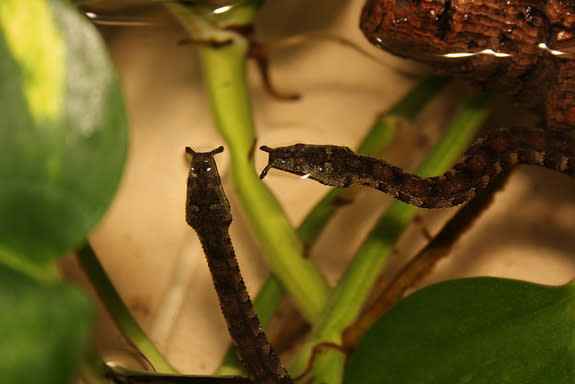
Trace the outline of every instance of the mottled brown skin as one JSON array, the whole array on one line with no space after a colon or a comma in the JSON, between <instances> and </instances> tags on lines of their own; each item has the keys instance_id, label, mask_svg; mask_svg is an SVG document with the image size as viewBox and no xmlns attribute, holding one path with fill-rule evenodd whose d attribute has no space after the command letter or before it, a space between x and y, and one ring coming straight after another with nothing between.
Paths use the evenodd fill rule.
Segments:
<instances>
[{"instance_id":1,"label":"mottled brown skin","mask_svg":"<svg viewBox=\"0 0 575 384\"><path fill-rule=\"evenodd\" d=\"M461 0L368 0L363 9L360 24L361 29L370 42L396 55L431 64L439 73L465 77L483 88L496 89L507 93L514 102L541 112L549 129L572 129L575 124L575 0L483 0L479 1ZM449 58L444 55L456 53L472 53L468 57ZM550 50L562 52L562 55L553 54Z\"/></svg>"},{"instance_id":2,"label":"mottled brown skin","mask_svg":"<svg viewBox=\"0 0 575 384\"><path fill-rule=\"evenodd\" d=\"M356 184L378 189L408 204L425 208L444 208L459 205L474 197L478 191L486 187L502 171L511 169L520 164L534 165L555 170L575 178L575 139L558 132L518 128L497 131L476 141L456 164L443 175L435 177L422 177L408 173L399 168L377 159L356 154L347 147L328 145L313 145L297 144L285 147L271 148L264 146L260 148L269 153L269 161L260 177L265 177L269 170L274 168L313 179L325 185L343 188Z\"/></svg>"},{"instance_id":3,"label":"mottled brown skin","mask_svg":"<svg viewBox=\"0 0 575 384\"><path fill-rule=\"evenodd\" d=\"M228 231L232 220L230 206L223 190L215 161L213 155L223 151L223 147L207 153L197 153L187 146L186 151L192 157L187 187L186 212L186 221L197 233L204 250L213 281L231 337L235 344L245 369L252 381L259 384L293 384L292 380L271 347L255 312L240 272Z\"/></svg>"}]
</instances>

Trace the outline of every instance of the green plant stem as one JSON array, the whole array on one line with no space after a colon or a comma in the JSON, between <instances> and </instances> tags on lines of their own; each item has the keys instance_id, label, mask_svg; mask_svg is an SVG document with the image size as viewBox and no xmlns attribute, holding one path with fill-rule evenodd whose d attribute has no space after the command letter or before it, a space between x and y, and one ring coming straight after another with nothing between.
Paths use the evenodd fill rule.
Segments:
<instances>
[{"instance_id":1,"label":"green plant stem","mask_svg":"<svg viewBox=\"0 0 575 384\"><path fill-rule=\"evenodd\" d=\"M297 373L304 367L309 358L312 345L323 342L340 343L342 333L357 317L365 301L383 266L400 236L417 213L419 209L395 200L370 233L335 289L327 308L314 329L306 345L294 360L292 370ZM447 129L442 138L415 173L425 177L437 175L444 172L455 162L472 140L487 115L491 98L488 94L476 94L467 99ZM342 381L344 357L341 352L329 351L316 358L313 370L314 382L336 384Z\"/></svg>"},{"instance_id":2,"label":"green plant stem","mask_svg":"<svg viewBox=\"0 0 575 384\"><path fill-rule=\"evenodd\" d=\"M147 359L157 372L173 374L178 373L157 349L150 340L133 317L111 282L93 250L88 243L87 243L78 250L77 255L79 262L97 293L106 309L122 333L135 348Z\"/></svg>"}]
</instances>

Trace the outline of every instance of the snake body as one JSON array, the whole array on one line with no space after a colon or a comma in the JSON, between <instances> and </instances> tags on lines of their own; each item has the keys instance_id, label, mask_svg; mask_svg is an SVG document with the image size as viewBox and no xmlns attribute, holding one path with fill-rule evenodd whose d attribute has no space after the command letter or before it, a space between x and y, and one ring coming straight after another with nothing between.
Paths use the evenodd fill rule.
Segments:
<instances>
[{"instance_id":1,"label":"snake body","mask_svg":"<svg viewBox=\"0 0 575 384\"><path fill-rule=\"evenodd\" d=\"M382 160L356 154L347 147L328 145L316 145L296 144L291 146L274 148L264 146L260 148L269 153L269 162L260 176L262 178L273 168L310 178L326 185L343 188L356 184L378 189L408 204L425 208L444 208L459 205L474 197L478 191L488 185L493 178L503 171L511 169L520 164L539 166L555 170L575 178L575 140L564 133L516 128L496 131L475 141L454 166L442 175L434 177L421 177L407 172Z\"/></svg>"},{"instance_id":2,"label":"snake body","mask_svg":"<svg viewBox=\"0 0 575 384\"><path fill-rule=\"evenodd\" d=\"M187 146L186 152L191 155L191 163L187 186L186 213L186 221L196 232L201 242L225 319L232 339L237 349L245 369L253 383L262 384L292 384L293 382L269 343L254 309L241 274L229 234L229 227L232 221L232 217L229 203L222 187L216 164L213 155L222 151L224 147L205 153L195 152Z\"/></svg>"}]
</instances>

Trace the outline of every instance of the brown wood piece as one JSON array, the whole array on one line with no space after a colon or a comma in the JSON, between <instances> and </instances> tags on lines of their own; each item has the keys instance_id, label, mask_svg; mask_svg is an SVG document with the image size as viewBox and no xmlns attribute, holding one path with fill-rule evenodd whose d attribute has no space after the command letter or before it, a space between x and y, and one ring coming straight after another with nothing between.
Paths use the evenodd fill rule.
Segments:
<instances>
[{"instance_id":1,"label":"brown wood piece","mask_svg":"<svg viewBox=\"0 0 575 384\"><path fill-rule=\"evenodd\" d=\"M510 96L513 102L542 113L548 129L573 129L575 122L575 0L485 0L481 1L449 0L418 1L414 0L367 0L360 18L360 28L371 43L393 54L433 65L437 73L459 76L470 80L480 88L499 90Z\"/></svg>"}]
</instances>

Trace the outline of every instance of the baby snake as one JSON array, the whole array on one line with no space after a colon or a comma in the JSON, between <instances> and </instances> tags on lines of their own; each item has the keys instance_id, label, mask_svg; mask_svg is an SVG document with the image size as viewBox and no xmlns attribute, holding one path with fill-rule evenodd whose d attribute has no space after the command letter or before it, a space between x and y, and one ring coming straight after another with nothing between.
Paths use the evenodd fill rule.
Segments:
<instances>
[{"instance_id":1,"label":"baby snake","mask_svg":"<svg viewBox=\"0 0 575 384\"><path fill-rule=\"evenodd\" d=\"M260 384L292 384L293 382L269 343L254 309L241 275L229 234L229 227L232 221L232 217L229 203L222 187L215 161L213 155L223 151L223 146L206 153L199 153L186 146L186 151L191 157L191 164L187 184L186 221L196 231L204 250L212 278L231 337L238 351L245 369L252 382Z\"/></svg>"},{"instance_id":2,"label":"baby snake","mask_svg":"<svg viewBox=\"0 0 575 384\"><path fill-rule=\"evenodd\" d=\"M443 208L455 206L463 203L475 196L477 192L489 184L495 176L520 164L539 166L555 170L575 178L575 140L565 133L521 128L511 128L496 131L476 140L452 168L439 177L421 177L404 171L381 160L356 154L347 147L328 145L313 145L297 144L284 147L272 148L262 145L261 150L269 153L269 161L259 177L263 179L271 168L277 169L310 178L326 185L343 188L356 184L367 186L384 192L408 204L425 208Z\"/></svg>"}]
</instances>

